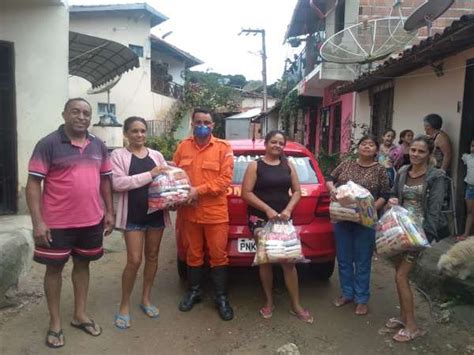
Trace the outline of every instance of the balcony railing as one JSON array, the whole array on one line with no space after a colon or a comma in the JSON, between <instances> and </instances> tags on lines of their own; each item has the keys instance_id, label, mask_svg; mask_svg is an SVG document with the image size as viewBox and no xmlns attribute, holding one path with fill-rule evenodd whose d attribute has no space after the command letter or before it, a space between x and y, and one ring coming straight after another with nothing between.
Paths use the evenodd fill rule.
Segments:
<instances>
[{"instance_id":1,"label":"balcony railing","mask_svg":"<svg viewBox=\"0 0 474 355\"><path fill-rule=\"evenodd\" d=\"M158 79L156 80L152 80L151 91L158 94L174 98L178 100L182 100L184 96L184 88L183 86L173 82Z\"/></svg>"},{"instance_id":2,"label":"balcony railing","mask_svg":"<svg viewBox=\"0 0 474 355\"><path fill-rule=\"evenodd\" d=\"M306 44L305 48L301 51L299 55L294 56L293 60L287 59L286 73L289 80L295 83L299 82L310 73L311 73L316 66L320 64L323 60L320 55L319 49L324 41L324 32L320 32L314 34L306 39Z\"/></svg>"}]
</instances>

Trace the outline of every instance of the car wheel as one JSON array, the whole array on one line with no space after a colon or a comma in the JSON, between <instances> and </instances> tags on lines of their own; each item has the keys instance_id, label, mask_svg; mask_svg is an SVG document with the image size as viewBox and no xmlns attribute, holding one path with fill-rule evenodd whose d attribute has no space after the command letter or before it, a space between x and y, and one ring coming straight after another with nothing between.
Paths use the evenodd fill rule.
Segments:
<instances>
[{"instance_id":1,"label":"car wheel","mask_svg":"<svg viewBox=\"0 0 474 355\"><path fill-rule=\"evenodd\" d=\"M335 263L334 259L331 261L323 263L313 263L309 265L310 267L310 272L312 276L319 280L328 280L332 275L334 271Z\"/></svg>"},{"instance_id":2,"label":"car wheel","mask_svg":"<svg viewBox=\"0 0 474 355\"><path fill-rule=\"evenodd\" d=\"M178 274L181 280L186 280L187 278L187 267L186 262L182 260L177 257L177 268Z\"/></svg>"}]
</instances>

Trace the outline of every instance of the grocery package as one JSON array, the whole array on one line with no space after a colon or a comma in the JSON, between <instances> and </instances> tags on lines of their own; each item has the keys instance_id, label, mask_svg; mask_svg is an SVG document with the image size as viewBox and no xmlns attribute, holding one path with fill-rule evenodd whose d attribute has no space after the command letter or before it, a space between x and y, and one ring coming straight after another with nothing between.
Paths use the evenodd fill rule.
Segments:
<instances>
[{"instance_id":1,"label":"grocery package","mask_svg":"<svg viewBox=\"0 0 474 355\"><path fill-rule=\"evenodd\" d=\"M338 187L336 193L337 203L331 203L330 208L330 213L332 221L350 221L358 223L368 227L375 227L377 220L377 212L375 208L375 202L371 192L359 185L349 180L346 184ZM358 214L359 218L355 217L354 213Z\"/></svg>"},{"instance_id":2,"label":"grocery package","mask_svg":"<svg viewBox=\"0 0 474 355\"><path fill-rule=\"evenodd\" d=\"M357 223L360 223L360 215L357 209L357 205L354 203L350 205L346 205L344 208L339 202L332 201L330 204L330 218L333 223L336 223L342 221L349 221Z\"/></svg>"},{"instance_id":3,"label":"grocery package","mask_svg":"<svg viewBox=\"0 0 474 355\"><path fill-rule=\"evenodd\" d=\"M254 265L269 263L286 263L309 262L309 260L305 259L302 250L301 242L296 230L291 221L277 221L273 222L269 221L265 226L263 230L258 236L257 243L257 249L254 260Z\"/></svg>"},{"instance_id":4,"label":"grocery package","mask_svg":"<svg viewBox=\"0 0 474 355\"><path fill-rule=\"evenodd\" d=\"M430 246L422 227L417 221L416 217L412 213L400 206L394 206L387 211L381 218L377 224L376 229L376 247L378 255L387 256L393 256L408 251L416 251L426 248Z\"/></svg>"},{"instance_id":5,"label":"grocery package","mask_svg":"<svg viewBox=\"0 0 474 355\"><path fill-rule=\"evenodd\" d=\"M149 187L148 192L148 214L152 213L158 210L161 210L177 206L187 201L190 189L191 188L188 176L181 168L173 167L155 177Z\"/></svg>"}]
</instances>

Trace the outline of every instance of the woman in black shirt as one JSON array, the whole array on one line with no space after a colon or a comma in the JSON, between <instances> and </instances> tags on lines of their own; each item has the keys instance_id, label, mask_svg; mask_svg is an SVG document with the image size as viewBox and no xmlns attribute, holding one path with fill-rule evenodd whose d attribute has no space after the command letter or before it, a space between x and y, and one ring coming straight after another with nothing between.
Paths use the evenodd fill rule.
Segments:
<instances>
[{"instance_id":1,"label":"woman in black shirt","mask_svg":"<svg viewBox=\"0 0 474 355\"><path fill-rule=\"evenodd\" d=\"M115 321L115 326L120 329L130 328L130 298L134 283L144 255L145 259L143 286L140 308L150 319L159 317L159 309L151 303L151 292L157 269L159 249L165 225L170 225L168 212L159 210L148 214L148 188L153 179L169 167L159 151L149 149L145 146L147 125L145 119L138 117L129 117L124 122L124 134L130 144L125 148L117 149L112 152L113 180L113 187L119 194L116 222L116 228L124 230L127 253L127 263L122 274L122 298Z\"/></svg>"},{"instance_id":2,"label":"woman in black shirt","mask_svg":"<svg viewBox=\"0 0 474 355\"><path fill-rule=\"evenodd\" d=\"M294 208L301 197L300 184L293 164L286 159L283 151L286 144L286 138L283 132L277 131L270 131L265 138L265 154L262 158L250 163L245 174L242 185L242 198L248 203L249 227L256 239L268 220L279 220L288 221ZM290 312L301 320L310 323L314 321L308 310L304 309L300 304L298 278L297 271L294 263L281 263L286 286L290 295L292 308ZM274 306L272 290L273 282L272 264L261 264L258 268L266 300L265 305L260 310L261 316L266 319L271 318ZM291 187L292 194L290 198L289 192Z\"/></svg>"}]
</instances>

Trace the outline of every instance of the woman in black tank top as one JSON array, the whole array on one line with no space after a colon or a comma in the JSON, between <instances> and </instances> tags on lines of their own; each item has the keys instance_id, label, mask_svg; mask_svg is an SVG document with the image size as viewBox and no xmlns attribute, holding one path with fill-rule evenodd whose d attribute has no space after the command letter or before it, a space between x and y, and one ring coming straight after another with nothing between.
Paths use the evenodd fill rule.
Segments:
<instances>
[{"instance_id":1,"label":"woman in black tank top","mask_svg":"<svg viewBox=\"0 0 474 355\"><path fill-rule=\"evenodd\" d=\"M286 158L283 151L286 144L286 137L282 131L270 131L265 138L265 154L262 158L250 163L245 174L242 185L242 198L248 203L249 228L256 238L268 220L281 220L288 221L291 217L291 213L301 197L300 184L294 166ZM290 313L296 316L301 320L309 323L313 323L313 318L309 312L301 306L299 296L298 275L294 264L286 263L281 265L284 275L285 282L291 299L291 308ZM260 264L259 269L260 277L266 300L264 306L260 310L261 316L266 319L271 318L274 307L272 290L273 282L272 264ZM292 193L291 198L289 192L291 188Z\"/></svg>"}]
</instances>

